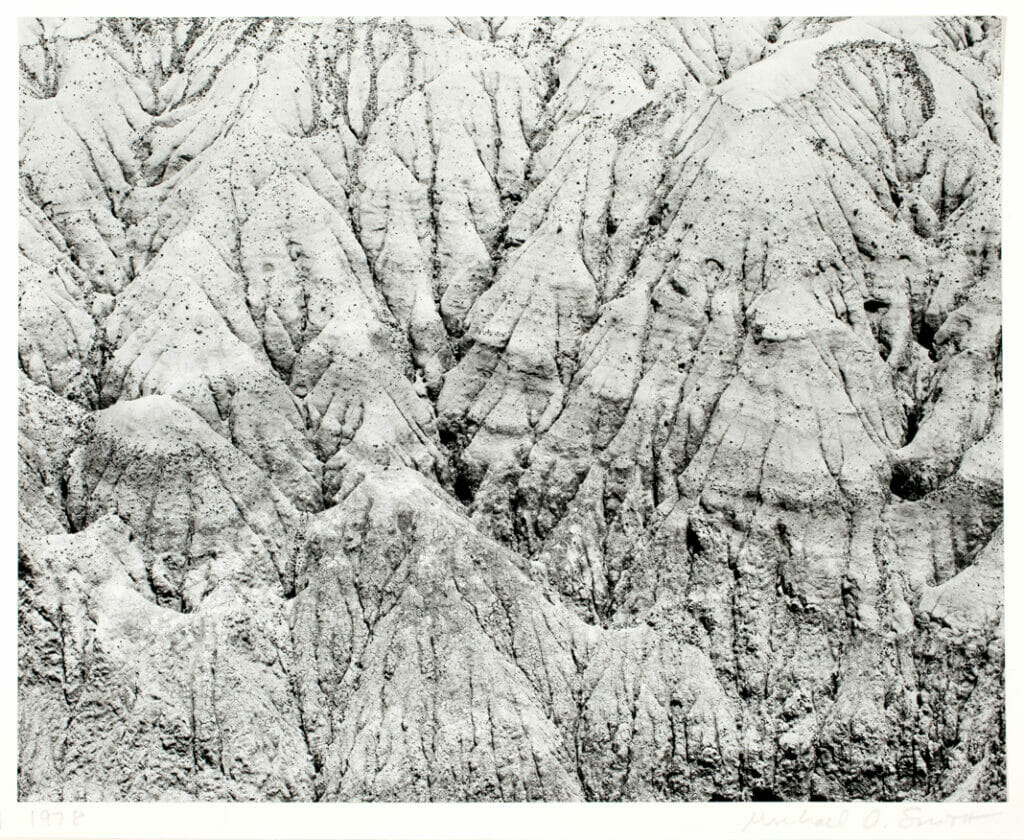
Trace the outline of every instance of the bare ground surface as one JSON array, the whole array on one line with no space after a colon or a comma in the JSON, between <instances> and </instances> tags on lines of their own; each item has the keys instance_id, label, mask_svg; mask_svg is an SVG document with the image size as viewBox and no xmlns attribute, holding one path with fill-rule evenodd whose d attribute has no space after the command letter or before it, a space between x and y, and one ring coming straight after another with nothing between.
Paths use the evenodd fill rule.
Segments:
<instances>
[{"instance_id":1,"label":"bare ground surface","mask_svg":"<svg viewBox=\"0 0 1024 840\"><path fill-rule=\"evenodd\" d=\"M20 56L19 796L24 799L481 800L1005 799L1000 198L1000 21L993 19L475 19L425 20L147 19L22 21Z\"/></svg>"}]
</instances>

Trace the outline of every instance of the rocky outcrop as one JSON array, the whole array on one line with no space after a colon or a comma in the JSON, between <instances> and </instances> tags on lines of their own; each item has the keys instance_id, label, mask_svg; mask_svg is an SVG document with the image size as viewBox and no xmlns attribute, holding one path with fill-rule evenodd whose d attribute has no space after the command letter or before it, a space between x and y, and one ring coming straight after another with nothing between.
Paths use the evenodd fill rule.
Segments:
<instances>
[{"instance_id":1,"label":"rocky outcrop","mask_svg":"<svg viewBox=\"0 0 1024 840\"><path fill-rule=\"evenodd\" d=\"M54 19L21 22L19 357L19 794L23 799L478 800L1004 799L1000 127L1001 21L994 19L376 19Z\"/></svg>"}]
</instances>

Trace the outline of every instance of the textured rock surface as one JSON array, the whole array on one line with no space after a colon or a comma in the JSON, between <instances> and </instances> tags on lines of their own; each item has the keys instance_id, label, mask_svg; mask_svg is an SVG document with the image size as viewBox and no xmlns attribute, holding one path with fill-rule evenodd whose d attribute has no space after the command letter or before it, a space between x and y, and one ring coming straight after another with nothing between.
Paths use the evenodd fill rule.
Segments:
<instances>
[{"instance_id":1,"label":"textured rock surface","mask_svg":"<svg viewBox=\"0 0 1024 840\"><path fill-rule=\"evenodd\" d=\"M21 25L20 150L19 795L26 799L687 799L1004 799L1000 126L1001 22L995 19L476 19L422 20L24 20Z\"/></svg>"}]
</instances>

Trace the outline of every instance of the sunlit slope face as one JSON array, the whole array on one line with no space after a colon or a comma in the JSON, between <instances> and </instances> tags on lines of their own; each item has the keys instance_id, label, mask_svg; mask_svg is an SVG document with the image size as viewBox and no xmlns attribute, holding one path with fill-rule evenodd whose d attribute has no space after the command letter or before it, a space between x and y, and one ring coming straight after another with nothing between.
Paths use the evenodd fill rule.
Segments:
<instances>
[{"instance_id":1,"label":"sunlit slope face","mask_svg":"<svg viewBox=\"0 0 1024 840\"><path fill-rule=\"evenodd\" d=\"M45 19L20 22L19 435L19 795L25 799L476 800L1004 799L1000 133L1002 24L993 18L843 18L649 19L455 18L449 19Z\"/></svg>"}]
</instances>

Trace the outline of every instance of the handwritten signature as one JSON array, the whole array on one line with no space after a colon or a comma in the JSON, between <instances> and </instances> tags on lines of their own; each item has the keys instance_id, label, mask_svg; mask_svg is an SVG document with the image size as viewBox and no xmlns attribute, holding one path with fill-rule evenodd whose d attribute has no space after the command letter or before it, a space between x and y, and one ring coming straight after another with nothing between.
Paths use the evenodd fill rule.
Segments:
<instances>
[{"instance_id":1,"label":"handwritten signature","mask_svg":"<svg viewBox=\"0 0 1024 840\"><path fill-rule=\"evenodd\" d=\"M909 830L925 828L962 827L979 821L997 817L999 812L991 809L963 810L939 810L924 806L904 806L899 808L873 808L867 811L844 808L837 811L833 807L826 809L814 809L805 807L795 813L791 810L781 811L774 807L755 810L751 812L742 828L742 832L749 832L759 828L775 829L803 827L831 831L854 827L866 829L892 829Z\"/></svg>"}]
</instances>

